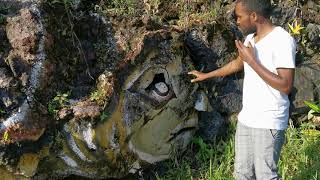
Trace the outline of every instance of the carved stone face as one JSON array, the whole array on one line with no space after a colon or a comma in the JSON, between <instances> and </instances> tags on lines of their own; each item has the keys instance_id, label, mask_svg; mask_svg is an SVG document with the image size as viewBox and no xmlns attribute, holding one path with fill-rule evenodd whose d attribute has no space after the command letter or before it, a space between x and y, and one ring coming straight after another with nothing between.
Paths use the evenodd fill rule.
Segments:
<instances>
[{"instance_id":1,"label":"carved stone face","mask_svg":"<svg viewBox=\"0 0 320 180\"><path fill-rule=\"evenodd\" d=\"M46 90L45 84L50 75L57 73L46 58L44 48L44 32L41 15L34 16L39 12L36 7L34 11L28 10L21 11L29 12L34 28L27 29L24 34L38 39L27 48L14 47L8 59L13 61L17 56L21 60L35 64L29 67L24 85L27 90L26 96L17 106L18 111L13 111L8 114L1 125L0 133L3 138L5 133L9 134L9 140L0 151L7 153L9 157L13 156L16 162L9 164L12 173L29 177L34 176L52 176L63 177L73 174L86 177L95 178L121 177L140 168L146 164L150 164L167 159L173 153L186 147L198 126L198 119L197 112L194 108L195 97L199 97L197 84L191 84L187 72L194 69L190 57L184 52L183 34L172 30L140 31L145 34L138 35L137 42L119 63L111 58L110 62L116 64L98 76L96 90L76 99L67 99L69 105L59 110L58 116L60 120L56 122L57 126L51 126L49 114L37 112L43 108L35 99L37 92ZM22 46L24 39L18 39L16 31L21 24L24 17L20 15L9 23L7 30L13 35L9 37L9 41ZM21 145L21 152L15 154L10 151L9 145L27 141L29 143ZM96 15L91 17L92 21L106 22ZM109 28L103 23L100 27L102 32ZM38 48L39 55L28 50ZM113 39L108 31L105 38ZM31 149L32 145L37 145L37 149ZM42 140L50 138L43 145ZM53 130L49 128L58 128ZM39 20L35 20L38 16Z\"/></svg>"},{"instance_id":2,"label":"carved stone face","mask_svg":"<svg viewBox=\"0 0 320 180\"><path fill-rule=\"evenodd\" d=\"M154 163L168 158L174 149L183 149L189 142L197 127L198 121L197 113L193 106L197 85L191 84L190 79L187 75L188 70L192 69L192 65L190 59L174 49L178 42L172 34L167 32L156 32L149 35L145 36L141 52L135 58L132 65L123 67L113 73L108 73L110 78L121 77L125 77L123 82L115 80L114 91L107 106L103 112L108 116L102 121L91 121L75 118L64 125L64 132L65 136L62 140L63 148L58 154L60 158L58 165L55 167L60 174L68 174L73 173L79 175L91 177L118 177L123 175L140 167L142 162Z\"/></svg>"}]
</instances>

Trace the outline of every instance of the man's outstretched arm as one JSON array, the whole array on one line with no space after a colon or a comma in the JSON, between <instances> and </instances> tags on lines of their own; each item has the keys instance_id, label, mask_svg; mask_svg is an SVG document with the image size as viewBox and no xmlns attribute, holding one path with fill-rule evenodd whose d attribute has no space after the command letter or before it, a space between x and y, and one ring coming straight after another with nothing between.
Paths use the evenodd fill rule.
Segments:
<instances>
[{"instance_id":1,"label":"man's outstretched arm","mask_svg":"<svg viewBox=\"0 0 320 180\"><path fill-rule=\"evenodd\" d=\"M208 73L203 73L195 70L188 72L188 74L196 76L196 78L191 80L191 82L197 82L205 80L210 78L217 77L223 77L240 71L243 70L243 62L240 56L239 56L234 60L233 60L227 64L220 68L215 70Z\"/></svg>"}]
</instances>

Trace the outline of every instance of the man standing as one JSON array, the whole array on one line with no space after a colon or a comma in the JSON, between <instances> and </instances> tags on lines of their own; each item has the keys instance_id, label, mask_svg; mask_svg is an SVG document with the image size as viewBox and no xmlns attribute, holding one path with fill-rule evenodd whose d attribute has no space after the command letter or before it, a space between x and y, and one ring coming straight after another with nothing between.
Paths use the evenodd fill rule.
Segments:
<instances>
[{"instance_id":1,"label":"man standing","mask_svg":"<svg viewBox=\"0 0 320 180\"><path fill-rule=\"evenodd\" d=\"M243 85L243 106L241 111L238 116L238 121L235 140L235 173L236 179L280 179L277 170L277 165L280 155L281 148L284 142L285 130L287 128L289 112L289 104L288 96L292 86L294 75L296 45L294 39L282 28L278 26L274 26L270 20L271 9L271 2L268 0L237 0L235 9L235 13L237 17L237 24L242 33L247 36L244 43L237 40L235 42L239 54L237 58L224 66L218 69L208 73L203 73L195 70L188 73L197 77L190 82L198 82L209 78L226 76L244 69L245 73Z\"/></svg>"}]
</instances>

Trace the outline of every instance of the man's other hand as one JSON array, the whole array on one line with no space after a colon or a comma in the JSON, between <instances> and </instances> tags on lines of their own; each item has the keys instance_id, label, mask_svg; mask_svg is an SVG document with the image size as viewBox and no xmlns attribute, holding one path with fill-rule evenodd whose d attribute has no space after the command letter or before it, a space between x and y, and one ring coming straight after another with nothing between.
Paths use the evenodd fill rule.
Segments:
<instances>
[{"instance_id":1,"label":"man's other hand","mask_svg":"<svg viewBox=\"0 0 320 180\"><path fill-rule=\"evenodd\" d=\"M235 40L235 43L238 50L239 55L242 60L246 62L250 65L252 62L256 61L255 58L255 53L254 49L249 41L248 47L247 47L240 41L239 40Z\"/></svg>"},{"instance_id":2,"label":"man's other hand","mask_svg":"<svg viewBox=\"0 0 320 180\"><path fill-rule=\"evenodd\" d=\"M206 74L206 73L199 72L199 71L194 70L187 73L190 75L194 75L196 78L191 80L192 83L197 82L203 81L203 80L207 79Z\"/></svg>"}]
</instances>

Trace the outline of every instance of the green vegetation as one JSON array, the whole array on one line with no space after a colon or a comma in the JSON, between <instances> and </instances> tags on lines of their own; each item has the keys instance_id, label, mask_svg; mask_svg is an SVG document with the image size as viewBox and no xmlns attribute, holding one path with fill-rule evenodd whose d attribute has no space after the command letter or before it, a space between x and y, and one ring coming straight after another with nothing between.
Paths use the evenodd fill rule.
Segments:
<instances>
[{"instance_id":1,"label":"green vegetation","mask_svg":"<svg viewBox=\"0 0 320 180\"><path fill-rule=\"evenodd\" d=\"M180 179L178 180L190 179L211 180L220 179L218 180L229 179L233 179L234 149L234 140L235 124L231 124L228 130L226 137L220 139L216 139L215 143L209 144L205 143L200 137L196 137L191 143L185 153L179 156L174 155L170 160L164 163L164 167L168 170L162 175L157 174L157 180L173 180Z\"/></svg>"},{"instance_id":2,"label":"green vegetation","mask_svg":"<svg viewBox=\"0 0 320 180\"><path fill-rule=\"evenodd\" d=\"M279 173L280 172L284 180L287 179L302 179L300 180L308 179L313 180L319 179L320 167L320 155L319 157L320 151L319 147L320 145L320 131L318 130L312 125L308 123L304 123L298 128L294 128L291 124L291 126L287 131L286 136L287 142L284 148L283 146L281 159L279 163L280 167Z\"/></svg>"},{"instance_id":3,"label":"green vegetation","mask_svg":"<svg viewBox=\"0 0 320 180\"><path fill-rule=\"evenodd\" d=\"M52 6L58 5L62 5L67 9L73 6L75 1L71 0L48 0L47 3Z\"/></svg>"},{"instance_id":4,"label":"green vegetation","mask_svg":"<svg viewBox=\"0 0 320 180\"><path fill-rule=\"evenodd\" d=\"M48 103L48 110L50 114L55 115L56 115L57 112L64 107L68 106L67 105L68 99L67 99L70 94L70 92L64 93L62 93L58 92L56 96Z\"/></svg>"},{"instance_id":5,"label":"green vegetation","mask_svg":"<svg viewBox=\"0 0 320 180\"><path fill-rule=\"evenodd\" d=\"M320 111L320 105L318 105L314 103L309 101L305 101L304 103L316 113L318 113L319 115Z\"/></svg>"},{"instance_id":6,"label":"green vegetation","mask_svg":"<svg viewBox=\"0 0 320 180\"><path fill-rule=\"evenodd\" d=\"M5 110L1 109L0 110L0 117L1 117L6 113Z\"/></svg>"},{"instance_id":7,"label":"green vegetation","mask_svg":"<svg viewBox=\"0 0 320 180\"><path fill-rule=\"evenodd\" d=\"M93 91L90 96L90 100L93 101L97 102L99 104L104 104L105 98L106 100L105 95L105 93L101 91L103 90L99 89L96 89L98 90Z\"/></svg>"},{"instance_id":8,"label":"green vegetation","mask_svg":"<svg viewBox=\"0 0 320 180\"><path fill-rule=\"evenodd\" d=\"M138 9L139 2L134 0L114 0L112 1L101 1L100 4L95 5L95 10L98 11L99 11L111 16L126 16L137 15L138 11L139 7Z\"/></svg>"},{"instance_id":9,"label":"green vegetation","mask_svg":"<svg viewBox=\"0 0 320 180\"><path fill-rule=\"evenodd\" d=\"M4 16L0 14L0 24L3 24L5 21L5 17Z\"/></svg>"},{"instance_id":10,"label":"green vegetation","mask_svg":"<svg viewBox=\"0 0 320 180\"><path fill-rule=\"evenodd\" d=\"M177 8L179 12L179 18L178 23L177 21L178 26L186 28L193 26L191 25L200 24L209 24L214 23L217 19L218 15L220 12L222 8L221 8L225 2L220 0L218 1L195 1L197 2L189 1L184 1L178 0L178 6Z\"/></svg>"},{"instance_id":11,"label":"green vegetation","mask_svg":"<svg viewBox=\"0 0 320 180\"><path fill-rule=\"evenodd\" d=\"M183 179L218 180L233 180L234 150L234 140L235 126L233 123L229 128L226 138L218 140L212 144L207 144L199 137L195 138L189 146L186 152L180 157L173 157L171 160L163 163L167 170L165 173L160 175L156 173L158 180L177 179L185 180ZM279 163L279 172L284 180L289 179L287 180L294 179L303 180L307 179L314 180L319 179L320 174L320 132L314 125L307 123L302 124L298 127L293 127L292 122L286 133L286 142L283 147L281 157Z\"/></svg>"},{"instance_id":12,"label":"green vegetation","mask_svg":"<svg viewBox=\"0 0 320 180\"><path fill-rule=\"evenodd\" d=\"M103 123L109 118L110 114L107 112L103 111L100 116L100 122Z\"/></svg>"}]
</instances>

